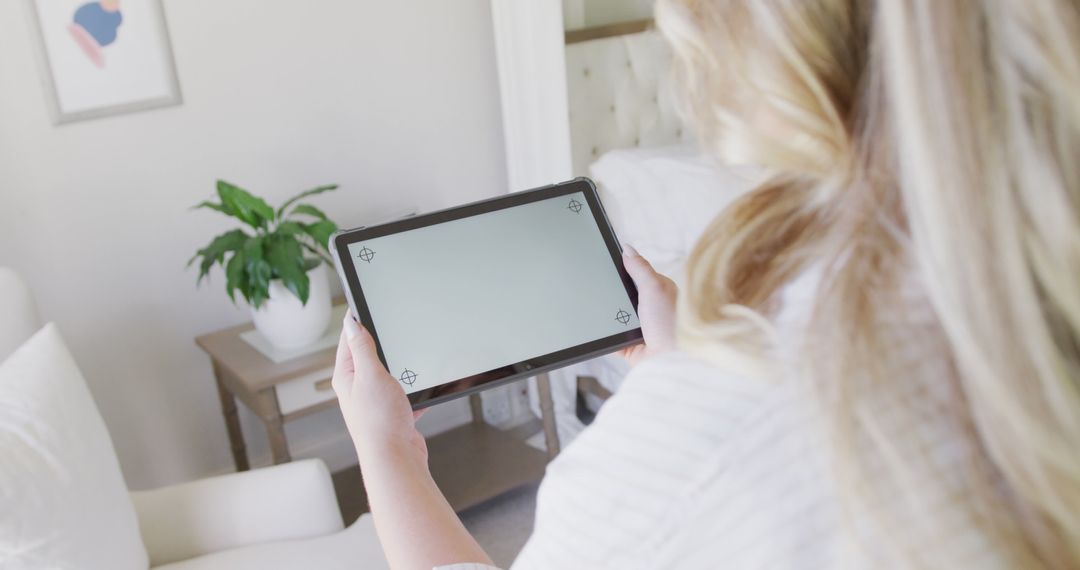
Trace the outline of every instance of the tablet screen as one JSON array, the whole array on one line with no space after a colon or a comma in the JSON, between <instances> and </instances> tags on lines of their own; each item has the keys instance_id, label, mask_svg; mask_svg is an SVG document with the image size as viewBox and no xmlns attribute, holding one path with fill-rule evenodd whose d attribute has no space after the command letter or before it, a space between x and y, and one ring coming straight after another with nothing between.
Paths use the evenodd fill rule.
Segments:
<instances>
[{"instance_id":1,"label":"tablet screen","mask_svg":"<svg viewBox=\"0 0 1080 570\"><path fill-rule=\"evenodd\" d=\"M348 244L348 251L389 371L397 377L408 394L632 330L641 325L585 195L577 192Z\"/></svg>"}]
</instances>

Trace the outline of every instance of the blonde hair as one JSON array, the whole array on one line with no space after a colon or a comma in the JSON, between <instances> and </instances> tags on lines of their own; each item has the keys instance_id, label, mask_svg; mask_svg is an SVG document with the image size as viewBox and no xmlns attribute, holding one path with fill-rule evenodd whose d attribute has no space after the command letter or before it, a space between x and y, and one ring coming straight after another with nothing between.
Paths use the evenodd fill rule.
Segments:
<instances>
[{"instance_id":1,"label":"blonde hair","mask_svg":"<svg viewBox=\"0 0 1080 570\"><path fill-rule=\"evenodd\" d=\"M704 144L721 157L764 165L776 175L721 213L694 248L679 306L680 344L725 363L740 355L768 371L776 343L770 323L780 309L780 289L813 266L822 270L800 363L828 420L842 503L882 506L873 496L902 493L901 503L932 508L934 490L906 484L905 472L930 463L913 432L898 440L885 436L884 418L897 409L913 423L928 415L962 439L966 467L956 502L1012 564L1025 567L1080 568L1080 5L1068 0L659 0L656 19L673 46L685 103ZM938 552L920 536L894 552L900 564L934 566ZM903 514L881 507L875 514L883 536L895 537ZM926 394L944 394L945 408L924 405ZM924 356L939 366L910 366L912 353ZM886 465L888 477L870 477L874 465ZM933 512L922 512L926 525L934 525Z\"/></svg>"}]
</instances>

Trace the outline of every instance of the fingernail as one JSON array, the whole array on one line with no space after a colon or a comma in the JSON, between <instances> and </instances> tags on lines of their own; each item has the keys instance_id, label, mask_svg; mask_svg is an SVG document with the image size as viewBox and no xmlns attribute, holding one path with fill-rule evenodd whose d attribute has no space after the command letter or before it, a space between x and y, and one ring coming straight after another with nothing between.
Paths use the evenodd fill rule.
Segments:
<instances>
[{"instance_id":1,"label":"fingernail","mask_svg":"<svg viewBox=\"0 0 1080 570\"><path fill-rule=\"evenodd\" d=\"M344 320L344 325L343 325L347 338L352 339L359 335L359 329L357 324L351 317L347 315Z\"/></svg>"},{"instance_id":2,"label":"fingernail","mask_svg":"<svg viewBox=\"0 0 1080 570\"><path fill-rule=\"evenodd\" d=\"M623 254L629 256L638 258L639 254L633 246L628 243L623 243Z\"/></svg>"}]
</instances>

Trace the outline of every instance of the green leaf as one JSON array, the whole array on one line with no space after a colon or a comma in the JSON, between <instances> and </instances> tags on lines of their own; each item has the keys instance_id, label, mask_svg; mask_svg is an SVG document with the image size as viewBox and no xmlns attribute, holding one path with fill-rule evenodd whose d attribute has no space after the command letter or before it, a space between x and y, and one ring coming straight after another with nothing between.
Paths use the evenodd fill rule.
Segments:
<instances>
[{"instance_id":1,"label":"green leaf","mask_svg":"<svg viewBox=\"0 0 1080 570\"><path fill-rule=\"evenodd\" d=\"M246 271L250 274L254 263L263 259L264 240L264 236L252 236L243 245L242 250L246 259Z\"/></svg>"},{"instance_id":2,"label":"green leaf","mask_svg":"<svg viewBox=\"0 0 1080 570\"><path fill-rule=\"evenodd\" d=\"M305 305L308 299L310 283L303 266L304 260L300 244L294 237L276 235L269 238L266 259L269 263L276 277L281 279L283 284Z\"/></svg>"},{"instance_id":3,"label":"green leaf","mask_svg":"<svg viewBox=\"0 0 1080 570\"><path fill-rule=\"evenodd\" d=\"M208 274L211 267L216 263L223 263L226 252L236 251L243 246L249 237L243 230L236 229L217 236L205 247L199 250L188 262L189 267L197 258L202 257L197 284Z\"/></svg>"},{"instance_id":4,"label":"green leaf","mask_svg":"<svg viewBox=\"0 0 1080 570\"><path fill-rule=\"evenodd\" d=\"M268 291L270 282L273 277L273 270L269 262L263 259L259 259L251 265L248 275L250 292L248 300L257 310L261 304L261 301L267 299L269 295Z\"/></svg>"},{"instance_id":5,"label":"green leaf","mask_svg":"<svg viewBox=\"0 0 1080 570\"><path fill-rule=\"evenodd\" d=\"M238 187L222 180L217 180L217 190L222 202L222 206L227 209L236 217L256 229L265 228L269 222L274 219L274 210L261 198L257 197Z\"/></svg>"},{"instance_id":6,"label":"green leaf","mask_svg":"<svg viewBox=\"0 0 1080 570\"><path fill-rule=\"evenodd\" d=\"M225 266L226 282L226 291L232 301L235 303L235 297L234 292L238 287L244 294L246 300L247 297L244 276L246 265L245 255L242 250L234 253Z\"/></svg>"},{"instance_id":7,"label":"green leaf","mask_svg":"<svg viewBox=\"0 0 1080 570\"><path fill-rule=\"evenodd\" d=\"M266 301L268 297L264 290L254 290L251 297L248 301L255 309L259 309L261 307L262 303Z\"/></svg>"},{"instance_id":8,"label":"green leaf","mask_svg":"<svg viewBox=\"0 0 1080 570\"><path fill-rule=\"evenodd\" d=\"M264 245L267 239L262 236L256 236L249 239L244 245L242 251L245 257L245 275L246 279L242 290L248 303L258 309L263 301L268 298L268 288L273 272L269 264L264 258Z\"/></svg>"},{"instance_id":9,"label":"green leaf","mask_svg":"<svg viewBox=\"0 0 1080 570\"><path fill-rule=\"evenodd\" d=\"M321 186L302 192L285 202L277 211L277 217L281 218L286 210L295 202L305 197L337 189L339 185L333 184Z\"/></svg>"},{"instance_id":10,"label":"green leaf","mask_svg":"<svg viewBox=\"0 0 1080 570\"><path fill-rule=\"evenodd\" d=\"M295 207L290 214L290 216L297 215L307 215L323 220L328 220L326 214L319 209L309 204L300 204Z\"/></svg>"},{"instance_id":11,"label":"green leaf","mask_svg":"<svg viewBox=\"0 0 1080 570\"><path fill-rule=\"evenodd\" d=\"M293 221L284 221L277 226L275 233L282 235L290 235L305 234L306 232L305 227L300 223Z\"/></svg>"},{"instance_id":12,"label":"green leaf","mask_svg":"<svg viewBox=\"0 0 1080 570\"><path fill-rule=\"evenodd\" d=\"M240 229L235 229L220 235L215 238L205 247L197 252L188 262L189 267L199 256L218 258L228 251L234 251L243 246L245 242L250 236Z\"/></svg>"},{"instance_id":13,"label":"green leaf","mask_svg":"<svg viewBox=\"0 0 1080 570\"><path fill-rule=\"evenodd\" d=\"M311 245L306 243L301 243L302 247L311 253L324 262L329 266L333 266L333 262L325 252Z\"/></svg>"},{"instance_id":14,"label":"green leaf","mask_svg":"<svg viewBox=\"0 0 1080 570\"><path fill-rule=\"evenodd\" d=\"M221 204L215 203L208 201L203 201L196 205L191 208L192 210L205 208L214 210L225 214L231 216L235 215L228 208Z\"/></svg>"},{"instance_id":15,"label":"green leaf","mask_svg":"<svg viewBox=\"0 0 1080 570\"><path fill-rule=\"evenodd\" d=\"M313 240L319 247L326 251L329 251L329 239L332 234L337 231L337 225L327 220L323 220L312 224L304 224L304 230Z\"/></svg>"}]
</instances>

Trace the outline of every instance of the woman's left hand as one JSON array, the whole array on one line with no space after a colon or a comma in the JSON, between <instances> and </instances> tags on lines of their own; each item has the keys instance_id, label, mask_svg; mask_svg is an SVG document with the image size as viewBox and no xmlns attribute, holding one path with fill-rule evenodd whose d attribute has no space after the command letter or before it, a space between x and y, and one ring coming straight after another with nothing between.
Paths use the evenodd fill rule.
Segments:
<instances>
[{"instance_id":1,"label":"woman's left hand","mask_svg":"<svg viewBox=\"0 0 1080 570\"><path fill-rule=\"evenodd\" d=\"M351 314L346 314L338 349L332 384L349 432L356 448L361 465L390 447L399 447L418 452L426 460L427 448L423 437L416 429L416 421L423 412L413 412L408 398L396 379L390 375L379 359L373 337L352 319Z\"/></svg>"},{"instance_id":2,"label":"woman's left hand","mask_svg":"<svg viewBox=\"0 0 1080 570\"><path fill-rule=\"evenodd\" d=\"M426 443L414 424L420 413L414 414L407 397L397 379L389 374L378 357L374 338L350 317L346 315L332 383L360 462L367 496L382 549L392 568L432 568L454 562L468 562L491 565L490 559L465 528L432 478L428 465Z\"/></svg>"}]
</instances>

